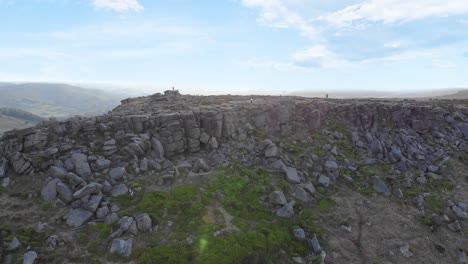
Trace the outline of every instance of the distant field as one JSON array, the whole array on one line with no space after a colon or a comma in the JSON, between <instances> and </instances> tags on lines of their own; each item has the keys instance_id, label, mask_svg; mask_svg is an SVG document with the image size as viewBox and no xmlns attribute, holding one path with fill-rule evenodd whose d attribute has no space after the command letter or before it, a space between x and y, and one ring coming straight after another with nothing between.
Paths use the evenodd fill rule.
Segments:
<instances>
[{"instance_id":1,"label":"distant field","mask_svg":"<svg viewBox=\"0 0 468 264\"><path fill-rule=\"evenodd\" d=\"M2 115L0 115L0 135L7 131L14 129L20 129L28 127L35 124L19 119Z\"/></svg>"}]
</instances>

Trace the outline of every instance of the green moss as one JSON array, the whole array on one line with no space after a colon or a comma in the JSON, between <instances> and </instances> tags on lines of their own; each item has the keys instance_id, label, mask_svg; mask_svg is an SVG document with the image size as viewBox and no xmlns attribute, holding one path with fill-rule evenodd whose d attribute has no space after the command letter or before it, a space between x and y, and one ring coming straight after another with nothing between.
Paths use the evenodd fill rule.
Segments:
<instances>
[{"instance_id":1,"label":"green moss","mask_svg":"<svg viewBox=\"0 0 468 264\"><path fill-rule=\"evenodd\" d=\"M256 135L254 136L264 140L265 139L267 139L269 137L267 132L260 130L255 130L254 134Z\"/></svg>"},{"instance_id":2,"label":"green moss","mask_svg":"<svg viewBox=\"0 0 468 264\"><path fill-rule=\"evenodd\" d=\"M416 221L417 220L420 223L427 226L432 226L432 222L429 218L425 217L417 217Z\"/></svg>"},{"instance_id":3,"label":"green moss","mask_svg":"<svg viewBox=\"0 0 468 264\"><path fill-rule=\"evenodd\" d=\"M443 212L444 206L444 205L440 198L437 197L433 195L431 195L426 197L424 202L426 207L430 210L434 212L439 213Z\"/></svg>"},{"instance_id":4,"label":"green moss","mask_svg":"<svg viewBox=\"0 0 468 264\"><path fill-rule=\"evenodd\" d=\"M320 199L319 206L319 211L322 212L326 212L330 210L331 208L332 207L336 205L336 202L330 199L326 198L325 198L321 200Z\"/></svg>"},{"instance_id":5,"label":"green moss","mask_svg":"<svg viewBox=\"0 0 468 264\"><path fill-rule=\"evenodd\" d=\"M45 202L42 206L43 211L47 211L53 206L55 206L55 201L48 201L50 202Z\"/></svg>"},{"instance_id":6,"label":"green moss","mask_svg":"<svg viewBox=\"0 0 468 264\"><path fill-rule=\"evenodd\" d=\"M101 238L105 238L109 236L112 230L112 229L111 225L104 223L96 223L96 224L91 226L90 228L92 231L99 232L99 234Z\"/></svg>"},{"instance_id":7,"label":"green moss","mask_svg":"<svg viewBox=\"0 0 468 264\"><path fill-rule=\"evenodd\" d=\"M89 238L88 234L81 232L79 233L77 233L76 236L77 242L82 245L84 245L88 243L89 242Z\"/></svg>"}]
</instances>

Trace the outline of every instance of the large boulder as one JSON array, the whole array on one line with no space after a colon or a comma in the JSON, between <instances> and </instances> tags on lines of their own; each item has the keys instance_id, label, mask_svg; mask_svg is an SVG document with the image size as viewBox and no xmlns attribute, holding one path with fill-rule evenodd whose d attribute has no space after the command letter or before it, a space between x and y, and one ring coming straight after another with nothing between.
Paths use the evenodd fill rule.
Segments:
<instances>
[{"instance_id":1,"label":"large boulder","mask_svg":"<svg viewBox=\"0 0 468 264\"><path fill-rule=\"evenodd\" d=\"M279 191L274 191L269 194L269 201L271 204L278 205L285 205L287 202L286 198L283 192Z\"/></svg>"},{"instance_id":2,"label":"large boulder","mask_svg":"<svg viewBox=\"0 0 468 264\"><path fill-rule=\"evenodd\" d=\"M66 184L62 182L58 182L56 188L57 186L57 192L60 198L65 201L68 202L72 201L73 197L73 192Z\"/></svg>"},{"instance_id":3,"label":"large boulder","mask_svg":"<svg viewBox=\"0 0 468 264\"><path fill-rule=\"evenodd\" d=\"M88 162L87 157L86 155L80 153L76 153L71 156L71 158L73 165L74 165L76 174L83 178L87 180L89 180L92 173L91 169Z\"/></svg>"},{"instance_id":4,"label":"large boulder","mask_svg":"<svg viewBox=\"0 0 468 264\"><path fill-rule=\"evenodd\" d=\"M296 168L288 167L283 167L283 173L284 171L286 181L293 184L297 184L301 182L301 179L297 172L297 170Z\"/></svg>"},{"instance_id":5,"label":"large boulder","mask_svg":"<svg viewBox=\"0 0 468 264\"><path fill-rule=\"evenodd\" d=\"M66 219L66 224L72 227L80 227L91 219L93 215L93 212L91 212L82 208L78 208L74 210L68 215L67 221Z\"/></svg>"},{"instance_id":6,"label":"large boulder","mask_svg":"<svg viewBox=\"0 0 468 264\"><path fill-rule=\"evenodd\" d=\"M141 214L136 217L135 218L137 226L139 231L143 231L144 232L149 230L152 226L152 222L150 216L146 213L142 213L144 214Z\"/></svg>"},{"instance_id":7,"label":"large boulder","mask_svg":"<svg viewBox=\"0 0 468 264\"><path fill-rule=\"evenodd\" d=\"M94 182L93 182L84 186L84 187L77 191L73 194L73 198L78 199L84 197L88 195L94 194L98 194L101 190L102 187L101 184Z\"/></svg>"},{"instance_id":8,"label":"large boulder","mask_svg":"<svg viewBox=\"0 0 468 264\"><path fill-rule=\"evenodd\" d=\"M112 243L110 251L111 254L114 253L120 254L121 256L128 257L131 255L132 245L133 240L131 239L126 240L120 239L114 239L112 242Z\"/></svg>"},{"instance_id":9,"label":"large boulder","mask_svg":"<svg viewBox=\"0 0 468 264\"><path fill-rule=\"evenodd\" d=\"M41 191L41 193L44 199L44 201L48 202L56 199L57 195L57 184L61 181L58 179L52 179L45 185Z\"/></svg>"}]
</instances>

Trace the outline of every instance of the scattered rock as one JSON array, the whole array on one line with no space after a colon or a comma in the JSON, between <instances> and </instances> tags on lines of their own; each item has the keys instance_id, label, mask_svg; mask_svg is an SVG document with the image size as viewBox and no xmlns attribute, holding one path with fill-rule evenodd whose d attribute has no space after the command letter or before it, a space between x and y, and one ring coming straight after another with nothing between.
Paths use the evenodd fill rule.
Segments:
<instances>
[{"instance_id":1,"label":"scattered rock","mask_svg":"<svg viewBox=\"0 0 468 264\"><path fill-rule=\"evenodd\" d=\"M316 254L320 254L322 250L320 246L320 244L316 235L314 234L313 238L310 241L311 246L312 250L313 253Z\"/></svg>"},{"instance_id":2,"label":"scattered rock","mask_svg":"<svg viewBox=\"0 0 468 264\"><path fill-rule=\"evenodd\" d=\"M287 202L286 198L283 192L279 191L274 191L269 194L269 201L271 204L278 205L285 205Z\"/></svg>"},{"instance_id":3,"label":"scattered rock","mask_svg":"<svg viewBox=\"0 0 468 264\"><path fill-rule=\"evenodd\" d=\"M301 182L301 179L297 172L296 168L289 167L285 167L284 166L283 171L285 174L286 181L293 184L297 184Z\"/></svg>"},{"instance_id":4,"label":"scattered rock","mask_svg":"<svg viewBox=\"0 0 468 264\"><path fill-rule=\"evenodd\" d=\"M87 210L81 208L77 208L70 213L66 221L67 224L72 227L77 227L81 226L91 219L93 215L93 213Z\"/></svg>"},{"instance_id":5,"label":"scattered rock","mask_svg":"<svg viewBox=\"0 0 468 264\"><path fill-rule=\"evenodd\" d=\"M75 170L76 174L84 179L89 180L92 173L91 169L89 165L87 156L83 154L79 153L71 155L71 160L75 168Z\"/></svg>"},{"instance_id":6,"label":"scattered rock","mask_svg":"<svg viewBox=\"0 0 468 264\"><path fill-rule=\"evenodd\" d=\"M408 258L413 256L413 253L412 253L408 244L406 244L400 247L400 251L403 256Z\"/></svg>"},{"instance_id":7,"label":"scattered rock","mask_svg":"<svg viewBox=\"0 0 468 264\"><path fill-rule=\"evenodd\" d=\"M120 239L114 239L111 246L110 253L117 253L121 255L121 256L128 257L131 255L133 239L124 240Z\"/></svg>"},{"instance_id":8,"label":"scattered rock","mask_svg":"<svg viewBox=\"0 0 468 264\"><path fill-rule=\"evenodd\" d=\"M280 217L287 218L291 218L294 214L294 209L295 201L291 201L291 202L285 204L283 207L276 210L276 215Z\"/></svg>"},{"instance_id":9,"label":"scattered rock","mask_svg":"<svg viewBox=\"0 0 468 264\"><path fill-rule=\"evenodd\" d=\"M125 194L128 193L128 187L123 183L120 184L112 188L111 192L111 196L114 197L120 196Z\"/></svg>"},{"instance_id":10,"label":"scattered rock","mask_svg":"<svg viewBox=\"0 0 468 264\"><path fill-rule=\"evenodd\" d=\"M109 175L112 179L117 180L121 180L126 174L126 169L123 167L118 167L114 168L109 171Z\"/></svg>"},{"instance_id":11,"label":"scattered rock","mask_svg":"<svg viewBox=\"0 0 468 264\"><path fill-rule=\"evenodd\" d=\"M56 199L57 195L57 184L61 181L58 179L52 179L45 185L41 191L41 194L46 202L52 201Z\"/></svg>"},{"instance_id":12,"label":"scattered rock","mask_svg":"<svg viewBox=\"0 0 468 264\"><path fill-rule=\"evenodd\" d=\"M30 251L26 252L23 256L23 264L33 264L37 258L38 256L38 254L34 251Z\"/></svg>"},{"instance_id":13,"label":"scattered rock","mask_svg":"<svg viewBox=\"0 0 468 264\"><path fill-rule=\"evenodd\" d=\"M303 229L297 228L293 230L293 235L294 233L295 238L299 239L303 240L301 239L305 239L305 231Z\"/></svg>"},{"instance_id":14,"label":"scattered rock","mask_svg":"<svg viewBox=\"0 0 468 264\"><path fill-rule=\"evenodd\" d=\"M152 225L152 222L150 216L146 213L144 213L139 215L135 218L136 220L136 224L138 228L139 231L141 231L145 232L151 229Z\"/></svg>"},{"instance_id":15,"label":"scattered rock","mask_svg":"<svg viewBox=\"0 0 468 264\"><path fill-rule=\"evenodd\" d=\"M390 189L387 186L378 176L374 177L373 187L376 192L384 194L385 196L389 196L391 193Z\"/></svg>"},{"instance_id":16,"label":"scattered rock","mask_svg":"<svg viewBox=\"0 0 468 264\"><path fill-rule=\"evenodd\" d=\"M88 184L73 194L73 198L77 199L82 198L88 195L94 194L98 194L101 190L102 186L98 183L93 182Z\"/></svg>"}]
</instances>

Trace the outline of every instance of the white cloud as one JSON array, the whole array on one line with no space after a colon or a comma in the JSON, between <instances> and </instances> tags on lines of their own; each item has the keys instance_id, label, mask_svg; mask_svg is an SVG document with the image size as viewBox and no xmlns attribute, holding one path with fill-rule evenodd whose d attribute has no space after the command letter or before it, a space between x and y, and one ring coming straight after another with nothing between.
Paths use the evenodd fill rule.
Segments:
<instances>
[{"instance_id":1,"label":"white cloud","mask_svg":"<svg viewBox=\"0 0 468 264\"><path fill-rule=\"evenodd\" d=\"M93 0L92 4L97 8L102 9L109 9L111 10L120 12L133 10L134 11L139 11L143 10L143 6L139 4L140 3L136 0Z\"/></svg>"},{"instance_id":2,"label":"white cloud","mask_svg":"<svg viewBox=\"0 0 468 264\"><path fill-rule=\"evenodd\" d=\"M261 24L271 27L282 28L286 28L295 29L302 33L301 34L310 38L316 38L318 35L317 29L308 21L304 17L290 9L285 2L288 1L276 0L242 0L242 4L247 7L254 8L260 8L261 11L258 20Z\"/></svg>"},{"instance_id":3,"label":"white cloud","mask_svg":"<svg viewBox=\"0 0 468 264\"><path fill-rule=\"evenodd\" d=\"M321 16L320 19L339 26L348 26L360 21L367 21L389 23L402 23L429 17L439 17L464 14L468 13L468 1L464 0L383 0L369 0L352 5L325 16Z\"/></svg>"},{"instance_id":4,"label":"white cloud","mask_svg":"<svg viewBox=\"0 0 468 264\"><path fill-rule=\"evenodd\" d=\"M384 43L384 47L387 48L396 49L401 47L402 45L402 43L400 42L386 42L388 43Z\"/></svg>"},{"instance_id":5,"label":"white cloud","mask_svg":"<svg viewBox=\"0 0 468 264\"><path fill-rule=\"evenodd\" d=\"M336 54L323 45L317 45L295 52L292 57L295 64L304 67L312 67L329 68L342 69L351 67L352 63L342 59Z\"/></svg>"}]
</instances>

